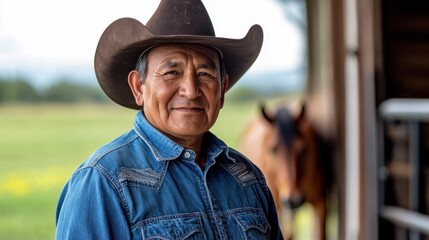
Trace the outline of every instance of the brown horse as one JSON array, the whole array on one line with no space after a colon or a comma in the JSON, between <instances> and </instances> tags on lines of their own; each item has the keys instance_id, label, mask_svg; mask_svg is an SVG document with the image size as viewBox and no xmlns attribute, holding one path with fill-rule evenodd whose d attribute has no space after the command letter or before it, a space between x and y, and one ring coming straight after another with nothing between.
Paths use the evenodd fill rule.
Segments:
<instances>
[{"instance_id":1,"label":"brown horse","mask_svg":"<svg viewBox=\"0 0 429 240\"><path fill-rule=\"evenodd\" d=\"M259 167L264 174L275 201L285 239L293 239L292 225L294 220L294 210L306 202L310 203L314 210L315 216L315 225L314 239L325 239L325 227L327 212L327 198L331 181L330 164L330 149L327 141L323 141L306 117L304 104L301 111L294 111L284 106L279 108L273 116L267 113L261 105L261 115L247 126L240 140L239 148L247 157Z\"/></svg>"}]
</instances>

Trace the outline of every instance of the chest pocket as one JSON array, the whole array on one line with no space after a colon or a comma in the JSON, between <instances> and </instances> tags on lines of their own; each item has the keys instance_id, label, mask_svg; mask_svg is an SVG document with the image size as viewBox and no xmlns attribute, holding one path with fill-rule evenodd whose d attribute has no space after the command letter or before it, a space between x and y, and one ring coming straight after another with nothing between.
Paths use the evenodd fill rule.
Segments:
<instances>
[{"instance_id":1,"label":"chest pocket","mask_svg":"<svg viewBox=\"0 0 429 240\"><path fill-rule=\"evenodd\" d=\"M179 216L175 215L175 216L162 217L154 219L149 219L142 222L141 225L143 237L144 240L181 240L206 239L202 226L200 217L193 215Z\"/></svg>"},{"instance_id":2,"label":"chest pocket","mask_svg":"<svg viewBox=\"0 0 429 240\"><path fill-rule=\"evenodd\" d=\"M246 240L254 240L269 239L270 230L271 230L270 226L265 216L262 212L258 211L238 211L233 214L236 221L243 231L244 236Z\"/></svg>"}]
</instances>

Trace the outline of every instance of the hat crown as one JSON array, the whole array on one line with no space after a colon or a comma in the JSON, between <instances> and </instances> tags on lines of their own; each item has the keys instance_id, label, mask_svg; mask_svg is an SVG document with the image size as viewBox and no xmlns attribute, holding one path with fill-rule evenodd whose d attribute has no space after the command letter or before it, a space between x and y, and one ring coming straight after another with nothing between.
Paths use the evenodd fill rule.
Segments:
<instances>
[{"instance_id":1,"label":"hat crown","mask_svg":"<svg viewBox=\"0 0 429 240\"><path fill-rule=\"evenodd\" d=\"M211 20L201 0L161 0L157 9L146 25L133 18L121 18L111 23L105 30L100 38L96 51L94 61L95 73L100 86L111 99L119 104L129 108L141 110L141 106L137 105L127 80L130 72L135 69L135 65L141 53L153 46L165 43L186 44L199 44L216 48L222 53L226 71L228 75L228 90L239 80L255 61L261 50L263 39L263 31L259 25L253 25L243 39L216 38Z\"/></svg>"},{"instance_id":2,"label":"hat crown","mask_svg":"<svg viewBox=\"0 0 429 240\"><path fill-rule=\"evenodd\" d=\"M215 36L213 25L206 9L201 1L202 0L161 0L161 1L157 9L146 25L146 26L154 35L192 35Z\"/></svg>"}]
</instances>

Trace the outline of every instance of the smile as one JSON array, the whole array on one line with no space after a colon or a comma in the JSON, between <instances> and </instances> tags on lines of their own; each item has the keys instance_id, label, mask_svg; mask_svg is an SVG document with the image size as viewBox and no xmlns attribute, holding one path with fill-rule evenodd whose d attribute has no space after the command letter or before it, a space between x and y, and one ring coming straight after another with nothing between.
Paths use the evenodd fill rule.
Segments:
<instances>
[{"instance_id":1,"label":"smile","mask_svg":"<svg viewBox=\"0 0 429 240\"><path fill-rule=\"evenodd\" d=\"M184 112L200 112L204 110L203 108L197 107L176 107L178 108L173 108L173 110Z\"/></svg>"}]
</instances>

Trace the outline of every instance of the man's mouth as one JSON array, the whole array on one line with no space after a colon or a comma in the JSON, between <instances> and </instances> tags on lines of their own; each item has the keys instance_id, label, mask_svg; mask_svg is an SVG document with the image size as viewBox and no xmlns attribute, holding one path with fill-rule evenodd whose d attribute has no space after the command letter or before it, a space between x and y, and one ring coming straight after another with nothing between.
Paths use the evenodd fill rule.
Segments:
<instances>
[{"instance_id":1,"label":"man's mouth","mask_svg":"<svg viewBox=\"0 0 429 240\"><path fill-rule=\"evenodd\" d=\"M172 108L175 110L185 112L199 112L204 110L204 108L200 107L174 107L176 108Z\"/></svg>"}]
</instances>

